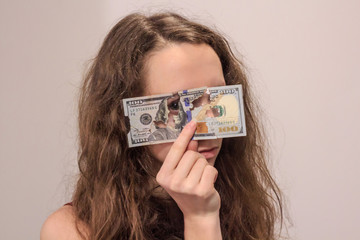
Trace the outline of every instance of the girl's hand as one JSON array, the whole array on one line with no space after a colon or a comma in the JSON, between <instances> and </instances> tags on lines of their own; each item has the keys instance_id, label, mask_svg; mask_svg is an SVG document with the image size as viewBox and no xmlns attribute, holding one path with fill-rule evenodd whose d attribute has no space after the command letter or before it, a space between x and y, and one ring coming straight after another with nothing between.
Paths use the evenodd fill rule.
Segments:
<instances>
[{"instance_id":1,"label":"girl's hand","mask_svg":"<svg viewBox=\"0 0 360 240\"><path fill-rule=\"evenodd\" d=\"M185 226L187 221L193 224L201 221L204 223L208 220L213 223L215 218L218 226L219 219L220 197L214 186L215 181L218 173L216 169L208 163L204 156L197 152L197 141L191 141L196 129L196 122L192 121L185 126L177 139L172 146L165 159L163 164L156 177L157 182L161 185L176 202L179 207L184 214Z\"/></svg>"}]
</instances>

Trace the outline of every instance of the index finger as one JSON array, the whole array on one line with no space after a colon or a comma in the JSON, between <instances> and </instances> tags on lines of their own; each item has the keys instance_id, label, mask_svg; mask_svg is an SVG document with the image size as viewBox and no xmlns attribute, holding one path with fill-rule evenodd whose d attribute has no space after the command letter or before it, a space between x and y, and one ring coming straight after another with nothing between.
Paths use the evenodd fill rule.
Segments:
<instances>
[{"instance_id":1,"label":"index finger","mask_svg":"<svg viewBox=\"0 0 360 240\"><path fill-rule=\"evenodd\" d=\"M170 149L166 157L162 166L163 169L167 170L171 170L175 169L175 168L185 152L187 147L195 132L196 126L196 122L197 121L193 120L186 125Z\"/></svg>"}]
</instances>

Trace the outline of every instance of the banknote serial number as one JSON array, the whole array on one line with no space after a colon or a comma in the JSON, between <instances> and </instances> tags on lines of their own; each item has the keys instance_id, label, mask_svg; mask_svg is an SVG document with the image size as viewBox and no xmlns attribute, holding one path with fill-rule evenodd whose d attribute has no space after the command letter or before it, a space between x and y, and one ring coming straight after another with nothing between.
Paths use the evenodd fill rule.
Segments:
<instances>
[{"instance_id":1,"label":"banknote serial number","mask_svg":"<svg viewBox=\"0 0 360 240\"><path fill-rule=\"evenodd\" d=\"M158 108L158 106L152 106L140 107L142 106L138 107L132 108L130 110L131 113L138 112L148 111L157 110Z\"/></svg>"},{"instance_id":2,"label":"banknote serial number","mask_svg":"<svg viewBox=\"0 0 360 240\"><path fill-rule=\"evenodd\" d=\"M233 125L237 123L239 121L237 120L230 120L232 121L228 121L214 122L216 121L207 123L209 126L213 126L226 125Z\"/></svg>"}]
</instances>

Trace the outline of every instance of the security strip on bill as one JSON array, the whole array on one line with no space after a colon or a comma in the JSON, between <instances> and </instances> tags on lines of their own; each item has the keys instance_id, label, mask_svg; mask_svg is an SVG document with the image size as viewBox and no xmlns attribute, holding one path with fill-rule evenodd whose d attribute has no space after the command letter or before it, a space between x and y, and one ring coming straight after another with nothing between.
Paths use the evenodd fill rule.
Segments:
<instances>
[{"instance_id":1,"label":"security strip on bill","mask_svg":"<svg viewBox=\"0 0 360 240\"><path fill-rule=\"evenodd\" d=\"M174 142L187 123L194 119L197 121L197 127L193 140L199 140L246 136L246 130L242 89L242 85L227 85L229 86L209 87L205 87L194 89L185 90L173 93L124 99L123 98L124 114L129 118L130 124L130 130L128 133L128 141L129 147L133 147L170 142Z\"/></svg>"}]
</instances>

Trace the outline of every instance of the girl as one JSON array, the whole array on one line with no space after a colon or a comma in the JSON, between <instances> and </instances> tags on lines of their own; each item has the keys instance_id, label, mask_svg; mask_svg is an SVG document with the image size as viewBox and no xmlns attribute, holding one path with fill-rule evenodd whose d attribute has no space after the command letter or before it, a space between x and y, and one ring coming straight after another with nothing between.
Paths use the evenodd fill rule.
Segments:
<instances>
[{"instance_id":1,"label":"girl","mask_svg":"<svg viewBox=\"0 0 360 240\"><path fill-rule=\"evenodd\" d=\"M217 33L202 25L190 21L174 13L165 13L148 16L138 14L129 15L116 24L109 33L86 75L81 92L79 111L80 150L78 162L80 173L72 202L51 215L44 224L41 234L42 239L243 239L276 239L275 223L282 222L282 206L280 192L266 166L265 141L258 119L257 108L250 94L249 86L242 63L233 55L226 40ZM196 128L196 122L188 123L175 142L142 147L128 148L127 135L129 128L124 116L122 99L126 98L168 93L186 89L227 85L242 84L243 88L247 135L243 137L196 141L191 140Z\"/></svg>"}]
</instances>

